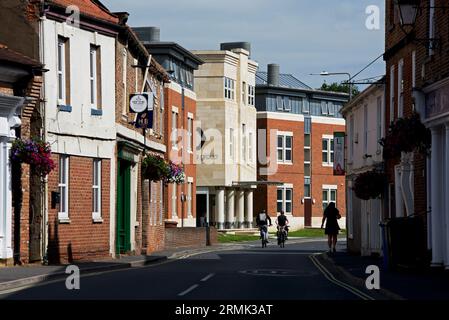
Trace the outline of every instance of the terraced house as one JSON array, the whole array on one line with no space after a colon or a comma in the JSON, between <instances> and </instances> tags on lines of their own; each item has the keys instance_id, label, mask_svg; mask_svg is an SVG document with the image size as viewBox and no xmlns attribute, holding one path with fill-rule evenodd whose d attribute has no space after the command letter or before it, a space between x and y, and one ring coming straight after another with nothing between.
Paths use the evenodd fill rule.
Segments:
<instances>
[{"instance_id":1,"label":"terraced house","mask_svg":"<svg viewBox=\"0 0 449 320\"><path fill-rule=\"evenodd\" d=\"M279 65L269 64L266 72L260 71L256 73L255 105L257 109L258 149L258 181L267 181L267 185L260 185L255 194L255 212L265 209L273 218L283 210L294 228L320 226L323 210L330 202L335 202L343 217L345 212L345 176L333 176L334 154L334 132L345 132L345 121L340 113L343 104L348 101L348 94L314 90L290 74L281 74ZM282 183L280 185L270 185L269 181ZM341 227L345 226L345 218L341 218ZM260 144L261 140L267 143Z\"/></svg>"}]
</instances>

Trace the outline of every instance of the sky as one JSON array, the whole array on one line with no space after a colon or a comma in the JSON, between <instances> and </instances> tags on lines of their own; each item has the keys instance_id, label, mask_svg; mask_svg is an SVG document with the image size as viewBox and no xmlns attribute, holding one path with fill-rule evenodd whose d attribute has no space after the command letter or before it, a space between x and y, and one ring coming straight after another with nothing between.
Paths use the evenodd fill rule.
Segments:
<instances>
[{"instance_id":1,"label":"sky","mask_svg":"<svg viewBox=\"0 0 449 320\"><path fill-rule=\"evenodd\" d=\"M280 65L281 73L290 73L312 87L317 88L325 81L329 83L347 80L347 76L311 76L310 73L331 72L346 72L354 75L384 52L384 0L188 0L101 0L112 12L125 11L131 14L127 23L132 27L155 26L161 28L161 41L173 41L190 50L218 49L221 42L247 41L251 43L251 58L259 63L259 70L266 71L268 63L276 63ZM364 79L385 74L385 64L382 58L354 79ZM378 19L371 19L371 15L366 12L367 7L374 5L380 9ZM378 23L379 28L369 29L365 26L367 20Z\"/></svg>"}]
</instances>

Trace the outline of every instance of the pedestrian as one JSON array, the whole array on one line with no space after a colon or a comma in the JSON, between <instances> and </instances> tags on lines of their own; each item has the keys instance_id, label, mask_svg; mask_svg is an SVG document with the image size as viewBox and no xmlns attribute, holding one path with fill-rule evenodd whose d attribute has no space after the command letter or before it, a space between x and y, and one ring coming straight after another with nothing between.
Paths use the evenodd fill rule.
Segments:
<instances>
[{"instance_id":1,"label":"pedestrian","mask_svg":"<svg viewBox=\"0 0 449 320\"><path fill-rule=\"evenodd\" d=\"M321 228L323 228L325 222L326 222L325 233L328 237L329 253L336 252L336 247L337 239L340 228L337 220L341 218L339 211L336 207L334 202L330 202L324 211L323 216Z\"/></svg>"}]
</instances>

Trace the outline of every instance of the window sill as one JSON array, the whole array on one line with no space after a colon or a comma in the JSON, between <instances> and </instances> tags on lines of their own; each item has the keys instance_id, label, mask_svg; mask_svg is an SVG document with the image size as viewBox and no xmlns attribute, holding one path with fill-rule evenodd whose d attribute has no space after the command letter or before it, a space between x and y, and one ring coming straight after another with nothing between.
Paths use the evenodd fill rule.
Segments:
<instances>
[{"instance_id":1,"label":"window sill","mask_svg":"<svg viewBox=\"0 0 449 320\"><path fill-rule=\"evenodd\" d=\"M68 113L72 112L72 106L68 105L59 105L57 106L59 111L62 112L70 112Z\"/></svg>"},{"instance_id":2,"label":"window sill","mask_svg":"<svg viewBox=\"0 0 449 320\"><path fill-rule=\"evenodd\" d=\"M100 224L104 222L103 218L99 217L101 218L94 218L92 219L94 224Z\"/></svg>"},{"instance_id":3,"label":"window sill","mask_svg":"<svg viewBox=\"0 0 449 320\"><path fill-rule=\"evenodd\" d=\"M285 165L292 166L293 164L293 162L277 162L278 165Z\"/></svg>"},{"instance_id":4,"label":"window sill","mask_svg":"<svg viewBox=\"0 0 449 320\"><path fill-rule=\"evenodd\" d=\"M334 164L323 163L322 162L322 166L325 167L331 167L332 169L333 165Z\"/></svg>"},{"instance_id":5,"label":"window sill","mask_svg":"<svg viewBox=\"0 0 449 320\"><path fill-rule=\"evenodd\" d=\"M91 108L91 115L94 116L101 116L103 115L103 111L101 109L97 109Z\"/></svg>"},{"instance_id":6,"label":"window sill","mask_svg":"<svg viewBox=\"0 0 449 320\"><path fill-rule=\"evenodd\" d=\"M70 224L71 222L70 218L59 218L58 220L59 224Z\"/></svg>"}]
</instances>

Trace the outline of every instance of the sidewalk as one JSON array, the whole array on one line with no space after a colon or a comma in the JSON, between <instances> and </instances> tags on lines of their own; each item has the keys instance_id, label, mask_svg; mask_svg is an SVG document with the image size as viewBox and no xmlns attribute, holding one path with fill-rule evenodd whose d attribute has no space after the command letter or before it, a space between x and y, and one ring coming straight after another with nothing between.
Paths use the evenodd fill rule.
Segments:
<instances>
[{"instance_id":1,"label":"sidewalk","mask_svg":"<svg viewBox=\"0 0 449 320\"><path fill-rule=\"evenodd\" d=\"M205 252L217 250L228 250L238 248L237 243L232 246L227 246L217 245L205 247L185 248L181 248L156 252L150 255L122 256L122 258L102 260L87 262L76 262L72 263L80 268L81 275L91 273L131 268L136 267L140 267L165 261L169 259L178 259ZM51 280L62 278L68 276L65 272L67 265L51 265L47 266L40 264L28 264L30 265L7 267L0 267L0 291L7 290Z\"/></svg>"},{"instance_id":2,"label":"sidewalk","mask_svg":"<svg viewBox=\"0 0 449 320\"><path fill-rule=\"evenodd\" d=\"M403 270L397 271L384 269L382 258L354 256L344 252L338 252L334 254L323 254L321 257L323 261L327 261L335 266L334 270L342 276L367 292L374 292L371 290L367 290L365 286L365 281L368 276L365 272L367 266L372 265L377 265L380 269L380 283L381 289L378 293L382 293L385 299L426 300L449 300L449 272L439 269L434 269L430 268L423 270Z\"/></svg>"}]
</instances>

